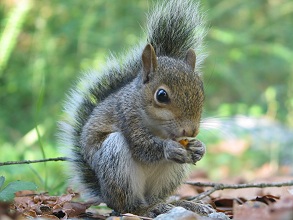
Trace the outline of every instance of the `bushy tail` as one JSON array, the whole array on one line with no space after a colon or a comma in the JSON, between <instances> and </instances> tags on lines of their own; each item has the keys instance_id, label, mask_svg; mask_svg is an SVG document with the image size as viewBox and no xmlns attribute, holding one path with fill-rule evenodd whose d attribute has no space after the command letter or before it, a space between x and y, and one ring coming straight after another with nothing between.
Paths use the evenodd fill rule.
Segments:
<instances>
[{"instance_id":1,"label":"bushy tail","mask_svg":"<svg viewBox=\"0 0 293 220\"><path fill-rule=\"evenodd\" d=\"M77 179L75 182L84 187L89 194L95 194L97 181L94 172L84 159L81 151L80 136L83 128L94 108L102 101L110 95L134 79L141 67L141 56L143 49L147 42L142 42L139 46L132 50L127 56L123 56L123 59L118 59L114 57L110 57L107 64L103 70L99 73L92 71L86 74L79 82L69 95L64 107L65 115L64 119L60 124L59 138L63 146L65 154L74 162L70 167L73 169L70 173ZM156 52L157 56L167 56L179 59L183 59L186 55L187 50L191 48L195 50L197 57L196 67L197 71L204 58L202 50L202 42L205 34L203 26L203 18L199 11L199 4L195 3L191 0L167 0L163 1L158 1L158 5L154 9L149 15L147 21L147 41L152 44Z\"/></svg>"},{"instance_id":2,"label":"bushy tail","mask_svg":"<svg viewBox=\"0 0 293 220\"><path fill-rule=\"evenodd\" d=\"M168 1L159 1L159 3L149 15L147 21L147 34L148 42L152 44L155 49L157 56L167 56L177 58L184 58L188 49L193 48L197 55L197 64L201 64L204 58L202 43L205 36L204 22L203 15L200 11L199 6L199 2L196 3L191 0L172 0Z\"/></svg>"}]
</instances>

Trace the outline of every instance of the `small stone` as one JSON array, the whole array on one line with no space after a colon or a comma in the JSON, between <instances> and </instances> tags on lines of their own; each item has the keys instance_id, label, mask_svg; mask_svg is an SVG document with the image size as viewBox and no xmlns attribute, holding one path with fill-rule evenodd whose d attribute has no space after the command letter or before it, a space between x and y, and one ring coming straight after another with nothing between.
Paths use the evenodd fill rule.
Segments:
<instances>
[{"instance_id":1,"label":"small stone","mask_svg":"<svg viewBox=\"0 0 293 220\"><path fill-rule=\"evenodd\" d=\"M161 214L155 218L153 219L156 220L171 220L169 219L176 220L200 220L201 218L199 215L182 207L174 207L174 208L167 212L168 213Z\"/></svg>"},{"instance_id":2,"label":"small stone","mask_svg":"<svg viewBox=\"0 0 293 220\"><path fill-rule=\"evenodd\" d=\"M230 220L230 218L226 215L224 213L218 212L213 212L215 213L211 213L207 216L213 219L214 220Z\"/></svg>"}]
</instances>

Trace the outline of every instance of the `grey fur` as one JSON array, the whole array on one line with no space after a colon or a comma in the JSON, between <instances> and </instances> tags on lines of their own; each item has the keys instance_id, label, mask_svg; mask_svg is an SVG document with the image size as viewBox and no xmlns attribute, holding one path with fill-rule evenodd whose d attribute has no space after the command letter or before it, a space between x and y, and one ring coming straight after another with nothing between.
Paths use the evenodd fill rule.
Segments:
<instances>
[{"instance_id":1,"label":"grey fur","mask_svg":"<svg viewBox=\"0 0 293 220\"><path fill-rule=\"evenodd\" d=\"M199 10L199 5L190 0L161 1L148 17L147 38L151 46L144 48L146 42L137 47L124 58L122 64L114 57L110 58L107 65L100 75L93 70L85 75L70 93L64 109L66 116L60 124L59 138L64 146L64 154L71 158L70 167L70 173L73 182L78 184L80 189L86 196L99 202L106 202L108 206L119 212L129 212L154 216L169 209L173 206L162 203L179 185L186 174L186 163L194 163L201 159L205 151L204 145L199 141L190 142L186 150L174 139L183 136L195 136L198 132L200 118L204 99L203 86L200 76L200 65L203 61L205 56L202 51L202 42L204 35L203 20ZM161 88L167 90L172 101L166 105L158 103L155 97L156 91ZM187 53L192 48L196 54L196 65L193 71L195 56L186 59ZM158 58L154 59L150 57L149 49L153 47ZM142 53L145 53L145 67L142 66Z\"/></svg>"}]
</instances>

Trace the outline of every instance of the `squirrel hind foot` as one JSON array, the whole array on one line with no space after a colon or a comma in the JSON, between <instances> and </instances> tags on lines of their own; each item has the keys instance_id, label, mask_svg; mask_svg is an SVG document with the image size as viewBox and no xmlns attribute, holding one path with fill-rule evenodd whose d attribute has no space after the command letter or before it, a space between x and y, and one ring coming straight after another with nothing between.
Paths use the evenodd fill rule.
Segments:
<instances>
[{"instance_id":1,"label":"squirrel hind foot","mask_svg":"<svg viewBox=\"0 0 293 220\"><path fill-rule=\"evenodd\" d=\"M179 206L184 208L188 210L196 213L200 215L201 216L207 216L211 213L215 212L215 210L212 206L208 204L204 204L200 202L196 202L184 200L181 200L171 203L175 206Z\"/></svg>"}]
</instances>

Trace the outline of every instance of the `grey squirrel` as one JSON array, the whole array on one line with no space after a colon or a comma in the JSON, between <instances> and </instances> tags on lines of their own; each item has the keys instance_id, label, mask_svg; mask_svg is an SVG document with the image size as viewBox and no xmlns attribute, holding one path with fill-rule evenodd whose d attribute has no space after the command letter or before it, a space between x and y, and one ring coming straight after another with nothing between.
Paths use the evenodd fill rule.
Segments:
<instances>
[{"instance_id":1,"label":"grey squirrel","mask_svg":"<svg viewBox=\"0 0 293 220\"><path fill-rule=\"evenodd\" d=\"M65 112L67 116L60 124L60 136L66 149L66 155L71 159L70 166L70 173L73 183L77 183L81 192L88 198L98 202L104 202L111 208L120 213L130 212L134 214L144 215L152 217L169 210L175 206L182 206L187 209L201 213L210 213L210 209L190 201L177 201L167 205L165 201L181 183L185 177L188 163L193 164L200 160L205 152L205 145L194 137L198 134L204 99L204 89L200 71L200 65L205 57L202 46L202 42L205 35L202 15L199 11L199 4L189 0L166 0L159 3L147 17L147 40L132 51L128 57L124 57L122 63L112 56L104 70L99 74L93 71L85 75L78 86L72 90L65 106ZM185 147L177 141L182 137L192 137Z\"/></svg>"}]
</instances>

